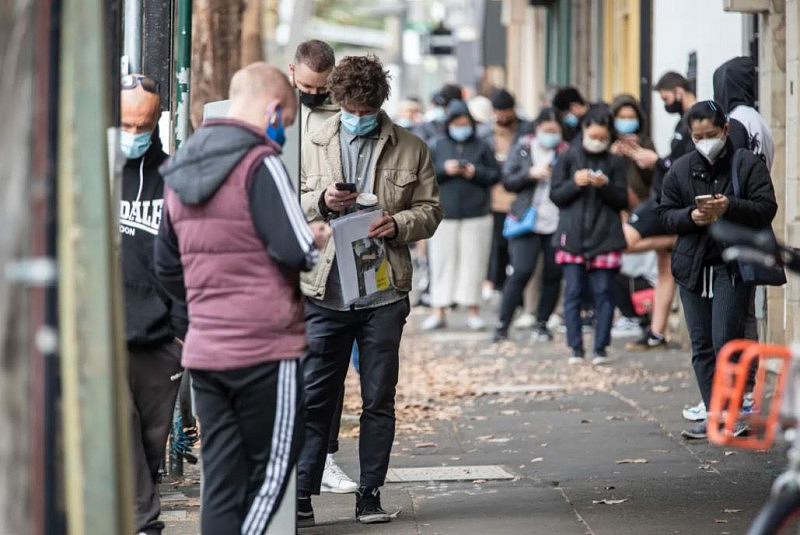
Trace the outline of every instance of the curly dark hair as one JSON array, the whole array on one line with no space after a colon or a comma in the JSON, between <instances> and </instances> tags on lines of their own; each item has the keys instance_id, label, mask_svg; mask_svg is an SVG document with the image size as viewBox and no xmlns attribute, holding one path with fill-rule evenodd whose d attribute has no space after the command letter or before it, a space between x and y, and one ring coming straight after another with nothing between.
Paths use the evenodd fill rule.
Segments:
<instances>
[{"instance_id":1,"label":"curly dark hair","mask_svg":"<svg viewBox=\"0 0 800 535\"><path fill-rule=\"evenodd\" d=\"M390 94L389 77L388 71L384 70L382 63L376 56L370 54L365 56L349 56L342 58L331 74L328 80L328 89L334 101L343 106L350 104L365 106L376 109L381 107Z\"/></svg>"}]
</instances>

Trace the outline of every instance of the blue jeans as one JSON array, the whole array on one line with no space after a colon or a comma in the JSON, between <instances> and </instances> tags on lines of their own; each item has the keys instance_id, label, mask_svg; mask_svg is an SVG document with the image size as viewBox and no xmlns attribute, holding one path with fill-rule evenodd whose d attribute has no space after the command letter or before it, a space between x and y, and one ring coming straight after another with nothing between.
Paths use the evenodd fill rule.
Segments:
<instances>
[{"instance_id":1,"label":"blue jeans","mask_svg":"<svg viewBox=\"0 0 800 535\"><path fill-rule=\"evenodd\" d=\"M567 330L567 345L575 351L584 352L582 332L581 310L584 299L582 290L587 281L592 292L596 313L594 351L604 350L611 343L610 334L616 302L614 287L615 276L618 270L612 269L597 269L587 270L583 264L564 264L562 268L565 282L564 299L564 313Z\"/></svg>"}]
</instances>

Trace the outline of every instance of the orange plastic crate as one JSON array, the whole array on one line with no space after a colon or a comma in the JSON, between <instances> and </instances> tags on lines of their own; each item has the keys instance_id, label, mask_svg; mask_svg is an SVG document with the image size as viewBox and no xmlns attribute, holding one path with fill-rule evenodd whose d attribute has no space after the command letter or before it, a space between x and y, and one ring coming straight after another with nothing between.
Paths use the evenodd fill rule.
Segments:
<instances>
[{"instance_id":1,"label":"orange plastic crate","mask_svg":"<svg viewBox=\"0 0 800 535\"><path fill-rule=\"evenodd\" d=\"M791 350L786 346L766 345L747 340L734 340L724 346L717 358L707 425L708 441L717 445L730 446L753 450L766 450L773 444L780 416L780 408L791 360ZM753 392L754 408L751 414L741 416L741 409L746 389L749 373L753 366L757 366L755 385ZM751 430L747 436L734 437L733 433L736 424L741 418L747 422ZM777 376L773 378L769 377L767 363L774 360L778 363Z\"/></svg>"}]
</instances>

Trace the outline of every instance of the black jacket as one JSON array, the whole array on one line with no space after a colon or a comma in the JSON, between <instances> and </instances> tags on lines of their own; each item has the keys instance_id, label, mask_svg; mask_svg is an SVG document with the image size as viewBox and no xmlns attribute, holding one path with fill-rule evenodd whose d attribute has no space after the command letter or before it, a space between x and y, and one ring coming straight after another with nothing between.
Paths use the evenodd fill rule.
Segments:
<instances>
[{"instance_id":1,"label":"black jacket","mask_svg":"<svg viewBox=\"0 0 800 535\"><path fill-rule=\"evenodd\" d=\"M619 212L628 207L626 163L624 159L607 151L599 154L589 154L583 148L572 145L559 159L553 173L550 198L560 209L559 225L554 238L554 246L569 253L582 255L588 259L606 253L625 250L626 246ZM575 172L582 169L601 170L608 178L608 184L599 188L591 186L578 187L574 180Z\"/></svg>"},{"instance_id":2,"label":"black jacket","mask_svg":"<svg viewBox=\"0 0 800 535\"><path fill-rule=\"evenodd\" d=\"M723 218L759 230L772 222L777 210L777 203L769 172L761 159L749 151L743 150L739 171L742 198L735 198L731 178L731 165L735 147L729 139L722 157L713 166L695 150L674 163L665 177L659 211L661 221L667 232L680 235L672 253L672 272L677 283L690 291L699 291L703 266L721 265L720 248L708 233L707 227L699 227L691 220L691 212L696 207L695 196L720 193L728 196L731 205Z\"/></svg>"},{"instance_id":3,"label":"black jacket","mask_svg":"<svg viewBox=\"0 0 800 535\"><path fill-rule=\"evenodd\" d=\"M129 346L150 346L165 343L176 337L183 338L188 324L186 309L184 305L170 299L166 291L156 278L154 263L154 251L162 214L164 182L158 168L167 159L156 131L153 136L153 143L142 158L129 159L124 166L120 207L120 221L122 274L125 294L126 324L126 338Z\"/></svg>"},{"instance_id":4,"label":"black jacket","mask_svg":"<svg viewBox=\"0 0 800 535\"><path fill-rule=\"evenodd\" d=\"M532 134L520 139L509 151L508 158L503 167L502 182L506 190L517 195L511 206L511 214L519 218L523 217L528 208L532 203L535 192L541 181L531 179L529 174L532 163L531 152L531 146L536 136ZM558 155L564 152L570 145L563 141L557 148L553 164L553 168L558 159Z\"/></svg>"},{"instance_id":5,"label":"black jacket","mask_svg":"<svg viewBox=\"0 0 800 535\"><path fill-rule=\"evenodd\" d=\"M445 219L463 219L479 217L489 214L490 208L490 187L500 181L501 170L489 145L474 135L464 143L456 142L447 135L436 137L431 143L431 153L435 172L440 188L440 199ZM444 164L447 160L464 160L474 165L476 169L475 176L470 180L457 176L450 176L445 173Z\"/></svg>"}]
</instances>

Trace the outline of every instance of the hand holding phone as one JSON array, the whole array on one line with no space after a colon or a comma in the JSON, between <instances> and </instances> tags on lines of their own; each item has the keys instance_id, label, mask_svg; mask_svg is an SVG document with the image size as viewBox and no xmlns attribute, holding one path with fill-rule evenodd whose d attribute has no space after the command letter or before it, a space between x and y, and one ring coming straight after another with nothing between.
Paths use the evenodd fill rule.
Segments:
<instances>
[{"instance_id":1,"label":"hand holding phone","mask_svg":"<svg viewBox=\"0 0 800 535\"><path fill-rule=\"evenodd\" d=\"M347 192L352 193L356 193L357 189L356 188L356 184L354 183L336 183L335 188L339 191Z\"/></svg>"}]
</instances>

